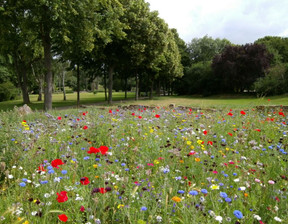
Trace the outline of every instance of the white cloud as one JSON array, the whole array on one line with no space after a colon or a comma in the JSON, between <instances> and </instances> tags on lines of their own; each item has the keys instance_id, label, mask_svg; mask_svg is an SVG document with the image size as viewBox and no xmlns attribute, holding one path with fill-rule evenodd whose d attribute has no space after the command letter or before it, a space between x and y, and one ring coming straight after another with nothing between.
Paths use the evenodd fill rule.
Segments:
<instances>
[{"instance_id":1,"label":"white cloud","mask_svg":"<svg viewBox=\"0 0 288 224\"><path fill-rule=\"evenodd\" d=\"M159 16L165 20L169 25L170 28L176 28L181 38L188 42L189 42L194 38L200 38L207 34L209 36L216 38L225 38L236 44L243 44L253 42L259 38L269 35L274 36L283 36L287 37L288 33L288 17L286 16L288 8L288 0L212 0L145 0L151 4L150 5L150 10L156 10L159 12Z\"/></svg>"}]
</instances>

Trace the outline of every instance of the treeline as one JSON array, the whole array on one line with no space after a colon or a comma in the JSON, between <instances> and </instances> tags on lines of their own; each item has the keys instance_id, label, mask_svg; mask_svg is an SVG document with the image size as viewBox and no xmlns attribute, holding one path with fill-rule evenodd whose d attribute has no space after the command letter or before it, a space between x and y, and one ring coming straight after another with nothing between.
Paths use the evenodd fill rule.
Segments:
<instances>
[{"instance_id":1,"label":"treeline","mask_svg":"<svg viewBox=\"0 0 288 224\"><path fill-rule=\"evenodd\" d=\"M64 101L66 85L78 92L77 102L80 102L80 91L84 90L97 91L99 84L105 93L108 103L112 102L113 90L134 91L136 101L143 91L152 98L154 93L159 94L199 94L208 95L218 93L227 93L249 91L256 91L259 95L274 94L279 94L287 92L287 73L288 47L287 38L273 37L265 37L256 41L252 44L241 46L234 45L226 39L213 39L207 36L193 39L190 43L185 43L179 36L176 29L170 29L163 19L159 17L157 11L150 11L149 4L142 0L73 0L43 0L39 1L25 0L20 1L12 0L0 2L0 100L10 100L17 96L20 88L24 104L30 104L29 93L39 93L38 100L42 100L42 93L44 93L44 110L52 110L52 93L58 90L63 92Z\"/></svg>"},{"instance_id":2,"label":"treeline","mask_svg":"<svg viewBox=\"0 0 288 224\"><path fill-rule=\"evenodd\" d=\"M205 35L203 38L194 38L187 46L187 56L190 60L190 63L184 66L184 75L177 83L177 92L180 94L198 94L207 95L225 93L236 93L251 92L255 93L259 96L283 94L288 92L288 38L275 37L269 36L256 40L253 44L235 45L225 39L213 39Z\"/></svg>"},{"instance_id":3,"label":"treeline","mask_svg":"<svg viewBox=\"0 0 288 224\"><path fill-rule=\"evenodd\" d=\"M80 98L81 82L84 77L104 76L104 84L108 91L108 102L112 103L113 77L115 73L127 83L130 78L135 79L136 99L139 94L139 86L144 83L149 89L151 98L155 86L159 89L159 83L165 83L166 88L170 89L174 78L183 76L183 69L177 41L181 41L176 31L170 29L163 19L159 17L156 11L150 11L149 4L142 0L78 0L49 0L35 1L29 0L17 1L9 0L0 2L0 35L1 57L1 94L5 95L7 89L11 89L11 83L21 88L24 103L30 103L29 94L31 87L31 82L37 83L40 91L44 91L44 110L52 110L52 94L56 76L52 66L62 67L62 77L69 70L75 71L77 81L78 103Z\"/></svg>"}]
</instances>

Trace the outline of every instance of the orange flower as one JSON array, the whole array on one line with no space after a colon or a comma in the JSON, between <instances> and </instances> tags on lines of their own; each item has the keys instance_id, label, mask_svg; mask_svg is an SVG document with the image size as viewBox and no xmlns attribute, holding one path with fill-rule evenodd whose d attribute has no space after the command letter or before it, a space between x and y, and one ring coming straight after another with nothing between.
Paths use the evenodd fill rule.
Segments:
<instances>
[{"instance_id":1,"label":"orange flower","mask_svg":"<svg viewBox=\"0 0 288 224\"><path fill-rule=\"evenodd\" d=\"M172 200L176 202L181 202L181 198L180 198L176 196L172 197Z\"/></svg>"},{"instance_id":2,"label":"orange flower","mask_svg":"<svg viewBox=\"0 0 288 224\"><path fill-rule=\"evenodd\" d=\"M200 162L201 159L199 158L195 158L196 163L197 162Z\"/></svg>"}]
</instances>

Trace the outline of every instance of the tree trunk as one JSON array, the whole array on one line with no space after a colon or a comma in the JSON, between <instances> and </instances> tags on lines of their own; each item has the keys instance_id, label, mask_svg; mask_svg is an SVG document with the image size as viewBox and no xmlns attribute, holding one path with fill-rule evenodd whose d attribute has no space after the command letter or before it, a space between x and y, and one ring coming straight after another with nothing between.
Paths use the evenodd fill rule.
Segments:
<instances>
[{"instance_id":1,"label":"tree trunk","mask_svg":"<svg viewBox=\"0 0 288 224\"><path fill-rule=\"evenodd\" d=\"M150 90L149 99L152 100L153 98L153 88L154 80L152 77L151 81Z\"/></svg>"},{"instance_id":2,"label":"tree trunk","mask_svg":"<svg viewBox=\"0 0 288 224\"><path fill-rule=\"evenodd\" d=\"M62 76L62 81L63 95L63 100L66 101L66 97L65 84L65 71L63 71Z\"/></svg>"},{"instance_id":3,"label":"tree trunk","mask_svg":"<svg viewBox=\"0 0 288 224\"><path fill-rule=\"evenodd\" d=\"M125 99L127 99L127 87L128 79L129 78L125 77Z\"/></svg>"},{"instance_id":4,"label":"tree trunk","mask_svg":"<svg viewBox=\"0 0 288 224\"><path fill-rule=\"evenodd\" d=\"M135 96L135 100L138 101L139 97L139 78L137 73L135 77L136 85Z\"/></svg>"},{"instance_id":5,"label":"tree trunk","mask_svg":"<svg viewBox=\"0 0 288 224\"><path fill-rule=\"evenodd\" d=\"M23 99L23 103L26 104L30 104L30 100L29 96L27 82L28 84L27 76L27 72L26 67L27 66L23 65L21 70L22 76L23 79L21 83L20 82L22 93Z\"/></svg>"},{"instance_id":6,"label":"tree trunk","mask_svg":"<svg viewBox=\"0 0 288 224\"><path fill-rule=\"evenodd\" d=\"M51 31L47 24L44 21L43 32L44 32L42 42L43 40L44 54L44 64L45 68L44 87L44 110L47 111L52 109L52 90L53 84L52 65L51 45L50 31Z\"/></svg>"},{"instance_id":7,"label":"tree trunk","mask_svg":"<svg viewBox=\"0 0 288 224\"><path fill-rule=\"evenodd\" d=\"M79 107L80 101L80 73L79 64L77 64L77 107Z\"/></svg>"},{"instance_id":8,"label":"tree trunk","mask_svg":"<svg viewBox=\"0 0 288 224\"><path fill-rule=\"evenodd\" d=\"M156 88L157 96L159 96L160 98L161 92L161 87L160 78L158 78L157 89Z\"/></svg>"},{"instance_id":9,"label":"tree trunk","mask_svg":"<svg viewBox=\"0 0 288 224\"><path fill-rule=\"evenodd\" d=\"M110 65L108 71L109 69L108 74L108 104L112 104L112 97L113 81L114 65Z\"/></svg>"},{"instance_id":10,"label":"tree trunk","mask_svg":"<svg viewBox=\"0 0 288 224\"><path fill-rule=\"evenodd\" d=\"M30 102L30 101L27 84L27 73L25 64L16 56L15 59L15 69L17 72L18 81L21 89L23 102L25 104L29 104ZM18 61L20 60L20 62Z\"/></svg>"},{"instance_id":11,"label":"tree trunk","mask_svg":"<svg viewBox=\"0 0 288 224\"><path fill-rule=\"evenodd\" d=\"M108 99L107 94L107 81L106 72L104 72L104 85L105 97L105 101L109 100Z\"/></svg>"},{"instance_id":12,"label":"tree trunk","mask_svg":"<svg viewBox=\"0 0 288 224\"><path fill-rule=\"evenodd\" d=\"M39 90L38 97L37 101L42 101L42 97L43 87L43 83L41 82L43 82L41 78L39 80Z\"/></svg>"}]
</instances>

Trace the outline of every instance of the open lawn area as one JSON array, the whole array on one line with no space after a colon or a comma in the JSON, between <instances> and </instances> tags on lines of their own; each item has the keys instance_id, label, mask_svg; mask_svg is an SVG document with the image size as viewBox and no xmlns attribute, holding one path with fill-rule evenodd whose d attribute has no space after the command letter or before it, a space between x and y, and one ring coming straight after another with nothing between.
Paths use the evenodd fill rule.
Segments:
<instances>
[{"instance_id":1,"label":"open lawn area","mask_svg":"<svg viewBox=\"0 0 288 224\"><path fill-rule=\"evenodd\" d=\"M262 105L278 105L288 106L288 95L258 98L251 96L227 95L212 96L210 97L190 96L169 96L155 97L151 100L146 99L144 100L134 101L134 93L128 93L128 97L125 101L124 92L114 92L113 95L114 106L121 105L135 105L158 106L169 106L169 104L174 104L177 106L184 106L202 108L221 108L225 107L238 108L245 108ZM90 105L99 106L108 106L106 101L104 100L105 98L104 93L99 93L95 94L85 92L80 94L80 104L88 106ZM67 94L67 100L63 101L63 94L53 94L53 109L60 108L64 109L67 107L71 107L76 108L77 93ZM10 101L0 102L0 110L6 111L7 110L12 110L14 106L18 106L18 107L23 105L22 100L14 100ZM30 95L31 102L30 107L34 110L43 110L43 101L38 103L37 99L37 95Z\"/></svg>"}]
</instances>

